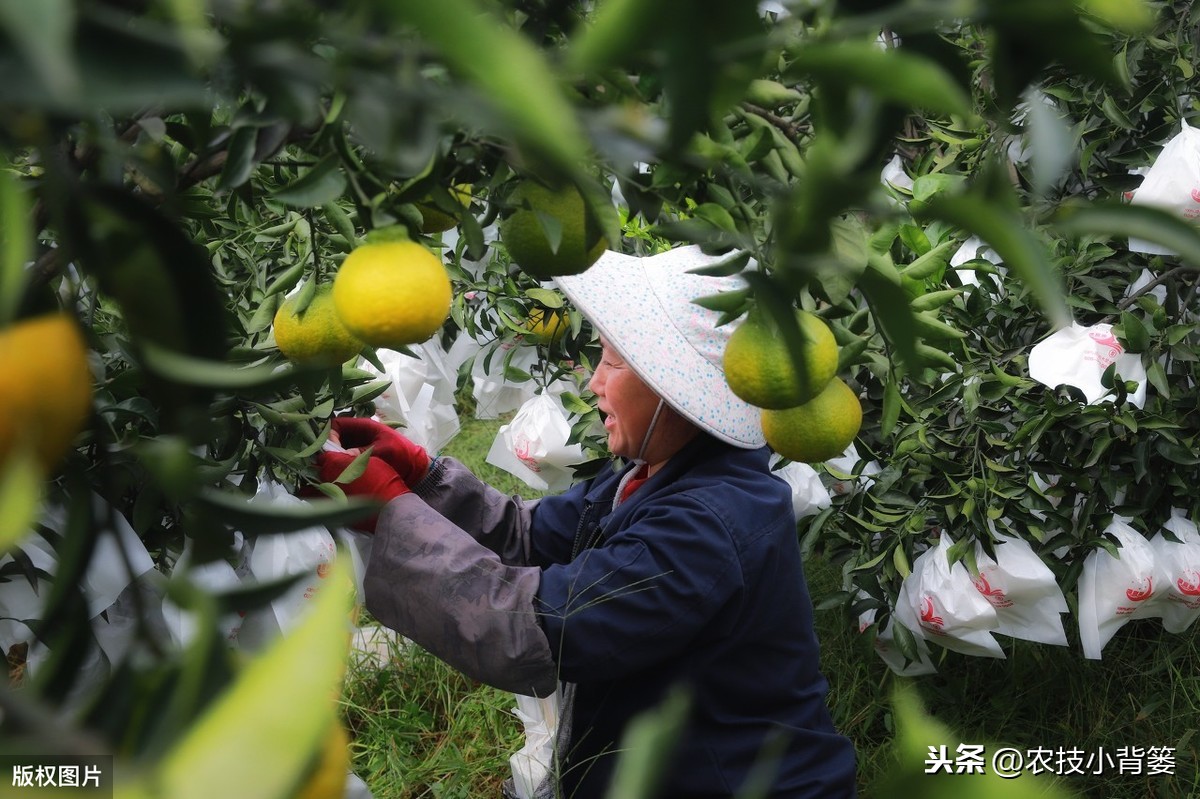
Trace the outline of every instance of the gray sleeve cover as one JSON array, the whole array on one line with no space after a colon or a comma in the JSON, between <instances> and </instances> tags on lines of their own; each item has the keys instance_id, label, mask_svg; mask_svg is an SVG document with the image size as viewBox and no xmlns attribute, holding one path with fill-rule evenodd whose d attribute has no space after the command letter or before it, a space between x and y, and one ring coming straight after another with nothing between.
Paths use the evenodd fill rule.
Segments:
<instances>
[{"instance_id":1,"label":"gray sleeve cover","mask_svg":"<svg viewBox=\"0 0 1200 799\"><path fill-rule=\"evenodd\" d=\"M557 667L533 606L542 575L538 567L507 565L498 556L415 494L405 494L390 502L381 512L364 581L365 606L378 621L416 642L468 676L509 692L544 697L557 687Z\"/></svg>"},{"instance_id":2,"label":"gray sleeve cover","mask_svg":"<svg viewBox=\"0 0 1200 799\"><path fill-rule=\"evenodd\" d=\"M505 564L525 565L529 563L530 548L529 537L530 518L536 502L526 502L519 497L505 495L478 478L463 464L451 457L441 457L435 462L428 476L412 490L435 510L499 556Z\"/></svg>"}]
</instances>

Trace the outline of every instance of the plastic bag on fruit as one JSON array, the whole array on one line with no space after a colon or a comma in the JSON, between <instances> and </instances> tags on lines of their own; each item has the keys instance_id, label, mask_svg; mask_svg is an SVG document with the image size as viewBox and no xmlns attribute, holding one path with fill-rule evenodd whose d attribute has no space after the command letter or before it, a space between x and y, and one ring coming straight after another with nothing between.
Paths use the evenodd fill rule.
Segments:
<instances>
[{"instance_id":1,"label":"plastic bag on fruit","mask_svg":"<svg viewBox=\"0 0 1200 799\"><path fill-rule=\"evenodd\" d=\"M521 749L509 757L509 761L512 777L512 793L519 799L535 799L539 787L550 773L554 760L554 750L560 714L560 692L556 691L545 699L515 694L516 707L512 711L522 723L525 741Z\"/></svg>"},{"instance_id":2,"label":"plastic bag on fruit","mask_svg":"<svg viewBox=\"0 0 1200 799\"><path fill-rule=\"evenodd\" d=\"M1200 129L1193 128L1181 119L1181 130L1165 145L1132 195L1131 203L1163 208L1186 220L1193 221L1200 217ZM1174 251L1150 242L1131 237L1129 241L1129 249L1136 252L1161 255L1175 255Z\"/></svg>"},{"instance_id":3,"label":"plastic bag on fruit","mask_svg":"<svg viewBox=\"0 0 1200 799\"><path fill-rule=\"evenodd\" d=\"M782 458L773 454L771 461L771 469L774 474L787 482L792 491L792 504L797 519L816 514L832 504L831 496L821 480L819 473L808 464L791 461L779 467Z\"/></svg>"},{"instance_id":4,"label":"plastic bag on fruit","mask_svg":"<svg viewBox=\"0 0 1200 799\"><path fill-rule=\"evenodd\" d=\"M854 477L854 471L861 459L857 451L855 444L851 443L842 455L825 461L823 466L833 479L830 489L833 494L842 495L850 493L856 482L860 482L863 489L869 488L874 481L872 476L881 472L881 467L878 461L872 461L866 462L858 476Z\"/></svg>"},{"instance_id":5,"label":"plastic bag on fruit","mask_svg":"<svg viewBox=\"0 0 1200 799\"><path fill-rule=\"evenodd\" d=\"M1180 541L1171 541L1160 531L1150 541L1160 569L1163 573L1163 593L1156 609L1161 615L1164 629L1172 633L1182 633L1200 617L1200 533L1195 522L1187 518L1182 510L1176 510L1163 526Z\"/></svg>"},{"instance_id":6,"label":"plastic bag on fruit","mask_svg":"<svg viewBox=\"0 0 1200 799\"><path fill-rule=\"evenodd\" d=\"M528 373L538 360L537 348L529 346L523 346L511 341L506 341L482 348L475 356L471 372L474 398L476 403L476 419L494 419L507 412L518 409L536 393L538 386L533 380L515 382L505 377L505 361L512 367Z\"/></svg>"},{"instance_id":7,"label":"plastic bag on fruit","mask_svg":"<svg viewBox=\"0 0 1200 799\"><path fill-rule=\"evenodd\" d=\"M571 427L568 415L558 394L551 391L543 391L525 401L510 422L500 427L486 458L487 462L507 471L533 488L546 491L560 491L570 486L574 473L574 465L584 461L582 446L568 443Z\"/></svg>"},{"instance_id":8,"label":"plastic bag on fruit","mask_svg":"<svg viewBox=\"0 0 1200 799\"><path fill-rule=\"evenodd\" d=\"M1087 326L1072 323L1071 327L1061 328L1034 346L1029 353L1028 366L1031 378L1051 388L1065 384L1080 389L1089 404L1094 404L1112 396L1110 390L1104 387L1101 379L1105 371L1115 363L1116 374L1123 380L1137 382L1139 388L1128 395L1128 401L1141 409L1146 396L1147 375L1139 355L1128 354L1112 332L1112 325L1103 323Z\"/></svg>"},{"instance_id":9,"label":"plastic bag on fruit","mask_svg":"<svg viewBox=\"0 0 1200 799\"><path fill-rule=\"evenodd\" d=\"M200 564L192 564L192 540L187 538L183 551L172 569L172 578L185 578L206 592L218 594L238 588L241 584L241 577L230 563L220 559ZM163 617L173 642L181 648L187 645L192 639L196 630L196 624L192 613L180 607L168 598L164 598L162 604ZM243 614L231 613L218 619L219 631L231 645L236 645L244 619ZM240 551L245 545L239 532L233 549Z\"/></svg>"},{"instance_id":10,"label":"plastic bag on fruit","mask_svg":"<svg viewBox=\"0 0 1200 799\"><path fill-rule=\"evenodd\" d=\"M944 532L935 546L922 553L912 564L912 570L901 586L894 615L896 620L918 636L952 650L968 655L1005 658L1003 651L992 635L999 623L996 610L977 590L965 565L961 562L950 565L948 555L952 542Z\"/></svg>"},{"instance_id":11,"label":"plastic bag on fruit","mask_svg":"<svg viewBox=\"0 0 1200 799\"><path fill-rule=\"evenodd\" d=\"M1159 567L1155 551L1148 541L1121 517L1115 517L1104 532L1116 538L1120 544L1119 557L1115 557L1103 548L1098 548L1086 555L1078 583L1078 620L1083 653L1087 659L1100 659L1102 650L1118 629L1132 619L1158 616L1156 598L1162 595L1163 575Z\"/></svg>"},{"instance_id":12,"label":"plastic bag on fruit","mask_svg":"<svg viewBox=\"0 0 1200 799\"><path fill-rule=\"evenodd\" d=\"M363 368L391 382L391 386L375 399L376 415L381 421L402 424L409 438L432 452L438 451L456 435L461 427L455 407L456 371L448 366L446 354L438 345L427 342L410 348L420 357L413 357L388 349L377 349L378 360L385 368L382 373L366 361L362 361Z\"/></svg>"},{"instance_id":13,"label":"plastic bag on fruit","mask_svg":"<svg viewBox=\"0 0 1200 799\"><path fill-rule=\"evenodd\" d=\"M334 536L324 526L314 526L302 530L260 535L253 540L241 572L242 580L267 583L290 577L299 577L283 595L273 600L267 608L246 615L238 636L239 644L246 649L257 649L278 634L288 632L301 617L321 588L337 552ZM250 502L281 507L305 502L290 494L283 485L265 479ZM361 572L354 576L361 582Z\"/></svg>"},{"instance_id":14,"label":"plastic bag on fruit","mask_svg":"<svg viewBox=\"0 0 1200 799\"><path fill-rule=\"evenodd\" d=\"M975 587L996 611L998 621L997 632L1011 637L1048 644L1066 646L1067 642L1061 614L1068 612L1068 605L1053 573L1025 539L996 533L995 560L988 556L980 543L976 543L975 556L979 574L972 578Z\"/></svg>"},{"instance_id":15,"label":"plastic bag on fruit","mask_svg":"<svg viewBox=\"0 0 1200 799\"><path fill-rule=\"evenodd\" d=\"M973 236L962 243L949 260L949 267L955 271L964 286L978 286L980 282L978 275L975 270L965 265L970 261L978 259L984 260L998 267L997 271L1001 277L1006 273L999 255L979 237ZM1003 283L999 282L1002 291Z\"/></svg>"},{"instance_id":16,"label":"plastic bag on fruit","mask_svg":"<svg viewBox=\"0 0 1200 799\"><path fill-rule=\"evenodd\" d=\"M877 654L896 675L912 677L938 673L932 660L927 642L917 633L913 634L919 658L914 661L908 660L895 642L894 629L895 619L894 613L889 619L878 626L873 646ZM859 615L859 634L865 634L870 627L876 623L877 608L869 608ZM867 596L860 592L859 597Z\"/></svg>"}]
</instances>

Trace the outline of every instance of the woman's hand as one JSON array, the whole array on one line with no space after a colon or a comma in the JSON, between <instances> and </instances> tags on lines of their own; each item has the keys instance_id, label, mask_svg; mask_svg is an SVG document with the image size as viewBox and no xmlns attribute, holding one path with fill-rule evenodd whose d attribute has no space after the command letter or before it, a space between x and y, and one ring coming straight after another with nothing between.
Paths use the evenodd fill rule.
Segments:
<instances>
[{"instance_id":1,"label":"woman's hand","mask_svg":"<svg viewBox=\"0 0 1200 799\"><path fill-rule=\"evenodd\" d=\"M368 459L366 468L362 475L348 483L338 484L347 496L359 496L374 499L386 503L397 497L410 492L409 487L393 468L379 458L373 456ZM316 462L320 479L324 482L334 482L355 458L354 454L329 451L318 453ZM373 516L350 525L365 532L374 533L379 516Z\"/></svg>"},{"instance_id":2,"label":"woman's hand","mask_svg":"<svg viewBox=\"0 0 1200 799\"><path fill-rule=\"evenodd\" d=\"M368 418L352 417L335 417L332 421L331 438L335 436L340 446L355 455L368 447L372 447L372 457L382 459L409 486L417 485L425 477L431 461L426 451L393 428Z\"/></svg>"}]
</instances>

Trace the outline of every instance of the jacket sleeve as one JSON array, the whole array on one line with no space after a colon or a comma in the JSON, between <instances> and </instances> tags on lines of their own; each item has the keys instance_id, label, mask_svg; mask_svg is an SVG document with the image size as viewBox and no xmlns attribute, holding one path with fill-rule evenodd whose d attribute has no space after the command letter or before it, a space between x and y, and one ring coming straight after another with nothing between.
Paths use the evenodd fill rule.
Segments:
<instances>
[{"instance_id":1,"label":"jacket sleeve","mask_svg":"<svg viewBox=\"0 0 1200 799\"><path fill-rule=\"evenodd\" d=\"M524 695L547 696L557 687L557 667L533 606L542 575L539 567L510 565L419 497L410 493L396 498L381 512L364 581L365 604L370 613L385 625L416 642L468 676L507 691Z\"/></svg>"},{"instance_id":2,"label":"jacket sleeve","mask_svg":"<svg viewBox=\"0 0 1200 799\"><path fill-rule=\"evenodd\" d=\"M464 465L452 457L440 457L434 463L425 479L413 488L413 492L451 523L500 556L503 563L517 565L529 565L531 548L529 531L535 502L527 502L516 496L505 495L478 478Z\"/></svg>"}]
</instances>

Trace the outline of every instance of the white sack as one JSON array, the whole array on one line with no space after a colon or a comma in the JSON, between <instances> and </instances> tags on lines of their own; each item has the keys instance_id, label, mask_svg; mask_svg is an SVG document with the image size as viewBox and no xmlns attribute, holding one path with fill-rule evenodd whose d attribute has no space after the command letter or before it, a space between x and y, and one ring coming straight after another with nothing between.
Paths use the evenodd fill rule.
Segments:
<instances>
[{"instance_id":1,"label":"white sack","mask_svg":"<svg viewBox=\"0 0 1200 799\"><path fill-rule=\"evenodd\" d=\"M1066 647L1067 641L1061 614L1068 612L1068 605L1053 573L1024 539L997 534L996 559L991 559L977 541L975 555L979 575L973 578L974 586L996 611L998 623L996 632L1016 638Z\"/></svg>"},{"instance_id":2,"label":"white sack","mask_svg":"<svg viewBox=\"0 0 1200 799\"><path fill-rule=\"evenodd\" d=\"M1185 220L1194 221L1200 216L1200 129L1190 127L1185 121L1181 119L1181 131L1166 144L1151 166L1139 187L1133 193L1131 203L1162 208ZM1136 252L1160 255L1176 255L1173 251L1154 243L1130 237L1129 249Z\"/></svg>"},{"instance_id":3,"label":"white sack","mask_svg":"<svg viewBox=\"0 0 1200 799\"><path fill-rule=\"evenodd\" d=\"M773 455L771 465L772 473L785 481L791 489L793 509L797 519L816 514L832 504L832 500L817 471L810 465L794 461L790 461L782 467L776 468L781 459L778 455Z\"/></svg>"},{"instance_id":4,"label":"white sack","mask_svg":"<svg viewBox=\"0 0 1200 799\"><path fill-rule=\"evenodd\" d=\"M1120 627L1133 618L1145 618L1157 615L1154 599L1160 594L1163 577L1158 567L1155 552L1148 540L1117 516L1105 530L1120 542L1119 557L1115 557L1103 548L1097 548L1086 556L1078 584L1078 620L1084 657L1091 659L1100 659L1102 649Z\"/></svg>"},{"instance_id":5,"label":"white sack","mask_svg":"<svg viewBox=\"0 0 1200 799\"><path fill-rule=\"evenodd\" d=\"M1111 331L1112 325L1102 323L1086 327L1073 322L1070 327L1060 329L1034 346L1029 353L1028 366L1031 378L1051 388L1064 384L1081 389L1089 405L1094 404L1110 396L1110 391L1102 386L1101 378L1106 369L1115 362L1118 378L1138 382L1138 390L1128 395L1128 401L1140 409L1144 405L1146 394L1147 377L1140 356L1127 353Z\"/></svg>"},{"instance_id":6,"label":"white sack","mask_svg":"<svg viewBox=\"0 0 1200 799\"><path fill-rule=\"evenodd\" d=\"M936 667L933 663L928 645L919 633L913 633L918 654L917 661L909 661L895 643L893 626L896 622L894 614L887 621L879 625L873 645L876 652L888 667L897 675L911 677L938 673ZM859 615L859 632L863 635L875 622L877 608L870 608Z\"/></svg>"},{"instance_id":7,"label":"white sack","mask_svg":"<svg viewBox=\"0 0 1200 799\"><path fill-rule=\"evenodd\" d=\"M428 342L410 348L420 357L412 357L390 349L377 349L377 357L385 369L382 373L364 359L360 365L365 369L391 382L391 386L375 399L376 416L383 422L399 423L404 426L407 437L430 452L437 452L457 434L461 426L455 408L456 371L447 362L446 353L436 344Z\"/></svg>"},{"instance_id":8,"label":"white sack","mask_svg":"<svg viewBox=\"0 0 1200 799\"><path fill-rule=\"evenodd\" d=\"M1169 540L1160 531L1149 541L1163 576L1163 593L1157 609L1161 615L1164 629L1172 633L1183 633L1200 615L1200 535L1196 523L1181 515L1173 515L1163 526L1178 538L1179 542Z\"/></svg>"},{"instance_id":9,"label":"white sack","mask_svg":"<svg viewBox=\"0 0 1200 799\"><path fill-rule=\"evenodd\" d=\"M509 758L515 793L518 799L533 799L537 788L549 773L554 761L554 749L560 711L559 694L556 690L550 697L541 698L519 695L514 695L517 705L512 712L523 722L525 741L521 749Z\"/></svg>"},{"instance_id":10,"label":"white sack","mask_svg":"<svg viewBox=\"0 0 1200 799\"><path fill-rule=\"evenodd\" d=\"M538 386L534 381L514 382L505 378L505 362L511 352L510 365L527 373L538 360L536 347L522 345L509 341L481 349L475 356L471 371L474 398L476 403L476 419L494 419L510 411L518 409L537 392Z\"/></svg>"},{"instance_id":11,"label":"white sack","mask_svg":"<svg viewBox=\"0 0 1200 799\"><path fill-rule=\"evenodd\" d=\"M486 461L516 476L532 488L548 491L561 491L570 486L574 475L574 465L583 461L584 457L581 445L568 443L571 427L567 413L558 395L544 391L527 400L509 423L501 426L486 457Z\"/></svg>"},{"instance_id":12,"label":"white sack","mask_svg":"<svg viewBox=\"0 0 1200 799\"><path fill-rule=\"evenodd\" d=\"M957 561L951 568L948 557L951 542L948 535L943 532L936 546L925 551L913 561L911 573L902 583L894 616L896 620L919 636L952 650L968 655L1004 658L1004 652L991 634L999 625L996 611L975 588L970 574L963 563Z\"/></svg>"}]
</instances>

